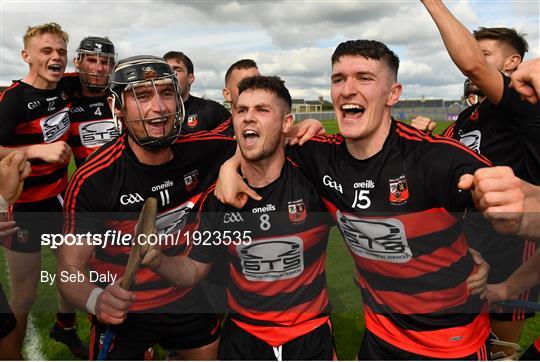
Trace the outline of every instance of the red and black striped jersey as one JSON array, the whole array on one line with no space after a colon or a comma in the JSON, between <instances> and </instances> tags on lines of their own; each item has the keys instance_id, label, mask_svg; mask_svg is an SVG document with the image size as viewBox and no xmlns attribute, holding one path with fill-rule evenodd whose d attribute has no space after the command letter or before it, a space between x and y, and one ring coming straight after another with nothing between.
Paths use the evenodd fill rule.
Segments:
<instances>
[{"instance_id":1,"label":"red and black striped jersey","mask_svg":"<svg viewBox=\"0 0 540 362\"><path fill-rule=\"evenodd\" d=\"M509 86L510 78L503 75L504 89L501 101L496 105L490 102L487 98L478 104L466 108L451 127L445 131L444 135L458 140L476 152L482 154L498 166L508 166L512 168L517 176L536 185L540 184L540 148L538 144L540 137L540 103L533 105L522 99L520 94Z\"/></svg>"},{"instance_id":2,"label":"red and black striped jersey","mask_svg":"<svg viewBox=\"0 0 540 362\"><path fill-rule=\"evenodd\" d=\"M71 96L80 86L77 74L68 74L63 77L55 89L48 90L38 89L22 81L16 81L0 95L0 145L8 147L19 147L42 144L46 144L58 141L68 141L70 122L68 112L71 100ZM67 184L67 169L68 161L64 164L51 164L38 160L31 160L32 170L31 174L25 181L23 192L17 202L37 202L58 195L64 190Z\"/></svg>"},{"instance_id":3,"label":"red and black striped jersey","mask_svg":"<svg viewBox=\"0 0 540 362\"><path fill-rule=\"evenodd\" d=\"M241 210L221 204L213 194L213 186L207 193L201 209L199 230L203 242L194 246L189 254L190 258L205 263L228 259L229 263L228 304L232 321L245 330L273 346L282 345L313 330L327 321L331 310L326 285L325 269L326 251L329 231L332 221L312 184L297 168L287 161L284 165L279 178L263 188L254 189L263 197L261 201L249 200ZM235 242L229 242L231 237Z\"/></svg>"},{"instance_id":4,"label":"red and black striped jersey","mask_svg":"<svg viewBox=\"0 0 540 362\"><path fill-rule=\"evenodd\" d=\"M533 105L522 99L520 94L509 86L510 78L503 75L503 95L498 105L491 103L487 98L478 104L469 107L459 114L457 121L444 132L444 136L456 139L474 151L486 157L496 165L502 165L511 167L517 176L534 184L540 184L540 149L539 145L540 135L540 104ZM481 253L491 267L488 282L495 284L506 280L519 266L533 255L536 249L536 244L516 235L501 235L494 230L490 222L479 213L468 213L466 217L466 237L470 245ZM539 288L533 288L522 293L519 298L526 300L537 300ZM518 319L524 318L525 311L521 310L515 314Z\"/></svg>"},{"instance_id":5,"label":"red and black striped jersey","mask_svg":"<svg viewBox=\"0 0 540 362\"><path fill-rule=\"evenodd\" d=\"M87 97L82 96L73 98L71 107L69 111L70 115L70 131L69 144L73 153L77 167L81 165L91 153L101 146L120 135L119 131L115 126L107 100L107 96L93 97Z\"/></svg>"},{"instance_id":6,"label":"red and black striped jersey","mask_svg":"<svg viewBox=\"0 0 540 362\"><path fill-rule=\"evenodd\" d=\"M489 331L488 316L483 312L485 305L475 296L471 296L465 282L474 270L474 263L463 235L462 220L463 211L473 204L469 192L460 192L457 187L460 176L489 165L489 161L473 152L458 142L438 136L430 136L407 125L393 120L382 150L368 159L358 160L348 152L345 140L340 136L316 137L303 146L288 149L288 153L314 183L338 225L356 266L358 284L361 290L367 328L380 338L397 347L417 354L438 358L459 358L475 352L484 343Z\"/></svg>"},{"instance_id":7,"label":"red and black striped jersey","mask_svg":"<svg viewBox=\"0 0 540 362\"><path fill-rule=\"evenodd\" d=\"M182 134L187 134L202 131L209 131L216 128L231 118L231 115L225 107L213 100L197 97L190 94L186 102L184 102L185 116L182 126ZM231 137L233 132L231 126Z\"/></svg>"},{"instance_id":8,"label":"red and black striped jersey","mask_svg":"<svg viewBox=\"0 0 540 362\"><path fill-rule=\"evenodd\" d=\"M103 241L108 232L109 238L105 247L96 246L95 253L90 263L90 268L101 273L108 272L119 275L123 275L131 246L117 242L111 245L113 231L128 235L132 234L144 201L149 197L156 197L158 201L158 214L156 222L157 233L175 236L169 242L160 244L165 255L179 255L186 251L184 233L194 227L195 213L190 212L197 207L205 191L217 177L220 165L234 154L237 144L232 138L216 133L207 132L196 137L181 137L172 147L174 154L173 160L161 165L146 165L138 161L128 144L128 136L124 134L98 149L88 159L73 175L66 191L64 233L101 235ZM188 294L192 288L179 288L172 285L148 268L140 268L136 275L135 284L132 289L136 294L136 300L130 308L134 311L147 310L163 306Z\"/></svg>"}]
</instances>

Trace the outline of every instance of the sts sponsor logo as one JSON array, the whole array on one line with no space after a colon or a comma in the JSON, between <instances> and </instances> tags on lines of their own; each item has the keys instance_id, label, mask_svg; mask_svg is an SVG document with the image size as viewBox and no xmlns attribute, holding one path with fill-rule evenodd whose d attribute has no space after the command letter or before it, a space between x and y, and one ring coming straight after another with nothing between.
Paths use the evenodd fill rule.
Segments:
<instances>
[{"instance_id":1,"label":"sts sponsor logo","mask_svg":"<svg viewBox=\"0 0 540 362\"><path fill-rule=\"evenodd\" d=\"M343 234L345 241L352 252L357 255L369 259L397 263L405 263L412 258L412 253L408 244L403 223L399 220L394 218L382 219L364 219L356 217L352 215L345 215L341 211L337 211L337 216L338 224Z\"/></svg>"},{"instance_id":2,"label":"sts sponsor logo","mask_svg":"<svg viewBox=\"0 0 540 362\"><path fill-rule=\"evenodd\" d=\"M158 214L156 220L156 229L159 234L174 234L180 232L185 227L188 213L193 209L195 203L189 201L175 208L162 213Z\"/></svg>"},{"instance_id":3,"label":"sts sponsor logo","mask_svg":"<svg viewBox=\"0 0 540 362\"><path fill-rule=\"evenodd\" d=\"M481 153L480 149L481 141L481 132L477 130L473 130L475 131L467 132L469 133L460 134L460 143L464 144L466 146L470 149L479 154Z\"/></svg>"},{"instance_id":4,"label":"sts sponsor logo","mask_svg":"<svg viewBox=\"0 0 540 362\"><path fill-rule=\"evenodd\" d=\"M69 114L69 109L66 107L58 112L45 118L45 117L40 120L40 124L42 131L45 144L46 143L51 143L57 140L63 136L69 129L70 125Z\"/></svg>"},{"instance_id":5,"label":"sts sponsor logo","mask_svg":"<svg viewBox=\"0 0 540 362\"><path fill-rule=\"evenodd\" d=\"M236 247L236 251L240 259L241 263L242 271L247 280L254 281L265 281L269 282L288 279L299 276L304 271L303 248L303 243L302 239L296 236L290 236L278 238L254 240L250 245L241 244Z\"/></svg>"},{"instance_id":6,"label":"sts sponsor logo","mask_svg":"<svg viewBox=\"0 0 540 362\"><path fill-rule=\"evenodd\" d=\"M116 127L113 120L109 118L109 120L94 121L81 123L79 126L79 132L81 140L82 145L86 147L96 147L100 146L113 139L119 136L119 132Z\"/></svg>"}]
</instances>

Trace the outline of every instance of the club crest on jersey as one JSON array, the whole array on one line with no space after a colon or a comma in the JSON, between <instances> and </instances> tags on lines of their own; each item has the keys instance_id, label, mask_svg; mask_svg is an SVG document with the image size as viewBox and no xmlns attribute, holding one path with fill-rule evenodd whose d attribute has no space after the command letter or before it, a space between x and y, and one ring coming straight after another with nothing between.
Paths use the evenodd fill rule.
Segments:
<instances>
[{"instance_id":1,"label":"club crest on jersey","mask_svg":"<svg viewBox=\"0 0 540 362\"><path fill-rule=\"evenodd\" d=\"M405 203L409 197L408 185L406 177L402 175L398 178L389 180L390 195L389 196L390 203L393 205L400 205Z\"/></svg>"},{"instance_id":2,"label":"club crest on jersey","mask_svg":"<svg viewBox=\"0 0 540 362\"><path fill-rule=\"evenodd\" d=\"M479 115L478 108L479 107L475 108L474 112L469 116L471 117L469 117L471 121L477 121L479 119Z\"/></svg>"},{"instance_id":3,"label":"club crest on jersey","mask_svg":"<svg viewBox=\"0 0 540 362\"><path fill-rule=\"evenodd\" d=\"M198 124L198 116L197 114L193 114L188 116L186 122L188 127L193 128L195 128Z\"/></svg>"},{"instance_id":4,"label":"club crest on jersey","mask_svg":"<svg viewBox=\"0 0 540 362\"><path fill-rule=\"evenodd\" d=\"M288 202L288 212L290 221L294 224L300 224L304 222L306 218L307 214L305 206L303 199L299 199L301 200L292 201Z\"/></svg>"},{"instance_id":5,"label":"club crest on jersey","mask_svg":"<svg viewBox=\"0 0 540 362\"><path fill-rule=\"evenodd\" d=\"M184 176L184 181L186 188L188 192L192 191L197 185L199 180L199 170L195 170L185 175Z\"/></svg>"}]
</instances>

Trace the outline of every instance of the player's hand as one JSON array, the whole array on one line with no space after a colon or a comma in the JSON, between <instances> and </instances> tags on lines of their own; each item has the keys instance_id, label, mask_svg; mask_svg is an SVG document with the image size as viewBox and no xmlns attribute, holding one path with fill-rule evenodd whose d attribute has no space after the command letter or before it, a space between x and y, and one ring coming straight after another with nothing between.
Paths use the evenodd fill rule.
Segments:
<instances>
[{"instance_id":1,"label":"player's hand","mask_svg":"<svg viewBox=\"0 0 540 362\"><path fill-rule=\"evenodd\" d=\"M146 243L141 246L141 255L143 258L141 262L142 265L154 269L158 268L161 263L161 251L159 245L151 245L150 243ZM157 231L154 232L157 234Z\"/></svg>"},{"instance_id":2,"label":"player's hand","mask_svg":"<svg viewBox=\"0 0 540 362\"><path fill-rule=\"evenodd\" d=\"M416 128L423 131L430 132L431 132L436 128L437 124L435 121L433 121L429 118L421 116L417 116L417 117L413 119L411 125Z\"/></svg>"},{"instance_id":3,"label":"player's hand","mask_svg":"<svg viewBox=\"0 0 540 362\"><path fill-rule=\"evenodd\" d=\"M66 142L62 141L58 141L48 144L32 145L27 148L27 157L30 159L39 159L47 163L52 163L63 164L69 161L71 154L71 150L69 146Z\"/></svg>"},{"instance_id":4,"label":"player's hand","mask_svg":"<svg viewBox=\"0 0 540 362\"><path fill-rule=\"evenodd\" d=\"M473 295L479 295L481 299L485 298L487 293L487 284L488 276L490 268L489 264L485 261L479 252L475 250L470 248L470 251L476 266L476 271L466 280L467 286L472 296Z\"/></svg>"},{"instance_id":5,"label":"player's hand","mask_svg":"<svg viewBox=\"0 0 540 362\"><path fill-rule=\"evenodd\" d=\"M233 157L221 166L214 194L220 202L231 205L237 208L242 208L246 203L249 197L260 202L261 196L258 194L246 184L238 172L236 165L238 164L237 160Z\"/></svg>"},{"instance_id":6,"label":"player's hand","mask_svg":"<svg viewBox=\"0 0 540 362\"><path fill-rule=\"evenodd\" d=\"M22 192L24 179L31 173L30 163L26 159L26 157L24 153L20 151L14 151L0 161L0 193L8 204L14 204Z\"/></svg>"},{"instance_id":7,"label":"player's hand","mask_svg":"<svg viewBox=\"0 0 540 362\"><path fill-rule=\"evenodd\" d=\"M487 298L489 302L490 303L491 303L508 300L511 299L516 299L515 297L513 298L508 294L508 289L507 285L503 282L504 283L494 284L489 284L487 287Z\"/></svg>"},{"instance_id":8,"label":"player's hand","mask_svg":"<svg viewBox=\"0 0 540 362\"><path fill-rule=\"evenodd\" d=\"M307 141L315 136L321 136L326 134L326 130L320 121L315 119L307 119L293 125L290 132L287 135L287 145L294 145L298 144L301 146Z\"/></svg>"},{"instance_id":9,"label":"player's hand","mask_svg":"<svg viewBox=\"0 0 540 362\"><path fill-rule=\"evenodd\" d=\"M113 284L108 285L105 290L99 296L96 305L96 316L100 322L110 324L121 324L127 316L128 310L135 298L135 294L120 287L122 277Z\"/></svg>"},{"instance_id":10,"label":"player's hand","mask_svg":"<svg viewBox=\"0 0 540 362\"><path fill-rule=\"evenodd\" d=\"M7 221L3 222L0 222L0 238L3 238L15 235L17 234L20 228L16 226L16 222L14 221Z\"/></svg>"},{"instance_id":11,"label":"player's hand","mask_svg":"<svg viewBox=\"0 0 540 362\"><path fill-rule=\"evenodd\" d=\"M517 69L511 76L511 81L510 86L520 93L524 99L533 104L539 103L540 95L540 58L536 58L520 64Z\"/></svg>"},{"instance_id":12,"label":"player's hand","mask_svg":"<svg viewBox=\"0 0 540 362\"><path fill-rule=\"evenodd\" d=\"M457 187L463 190L470 190L477 209L483 212L484 217L491 221L492 225L499 233L508 234L519 233L524 214L524 204L525 196L522 189L522 181L514 175L512 169L506 166L497 166L499 167L484 168L478 169L474 175L466 174L461 177Z\"/></svg>"}]
</instances>

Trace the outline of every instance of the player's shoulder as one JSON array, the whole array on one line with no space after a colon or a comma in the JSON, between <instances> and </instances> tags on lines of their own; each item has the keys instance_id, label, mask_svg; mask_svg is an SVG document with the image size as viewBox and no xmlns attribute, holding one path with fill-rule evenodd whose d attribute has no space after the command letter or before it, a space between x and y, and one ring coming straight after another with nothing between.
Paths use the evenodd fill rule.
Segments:
<instances>
[{"instance_id":1,"label":"player's shoulder","mask_svg":"<svg viewBox=\"0 0 540 362\"><path fill-rule=\"evenodd\" d=\"M11 85L1 92L0 93L0 104L5 105L13 104L15 102L22 102L21 97L23 96L25 88L25 84L21 81L13 81Z\"/></svg>"},{"instance_id":2,"label":"player's shoulder","mask_svg":"<svg viewBox=\"0 0 540 362\"><path fill-rule=\"evenodd\" d=\"M126 139L127 135L123 134L115 139L108 142L100 147L91 154L88 157L82 165L77 168L70 181L70 183L77 183L80 185L97 179L106 178L115 173L118 167L122 167L120 161L126 150ZM114 184L114 179L109 181Z\"/></svg>"},{"instance_id":3,"label":"player's shoulder","mask_svg":"<svg viewBox=\"0 0 540 362\"><path fill-rule=\"evenodd\" d=\"M398 142L402 155L410 164L419 165L429 163L432 165L447 165L456 161L471 161L484 163L487 167L491 165L490 161L484 157L476 153L458 141L444 136L430 134L419 130L409 125L402 122L396 121L394 131L396 134Z\"/></svg>"}]
</instances>

